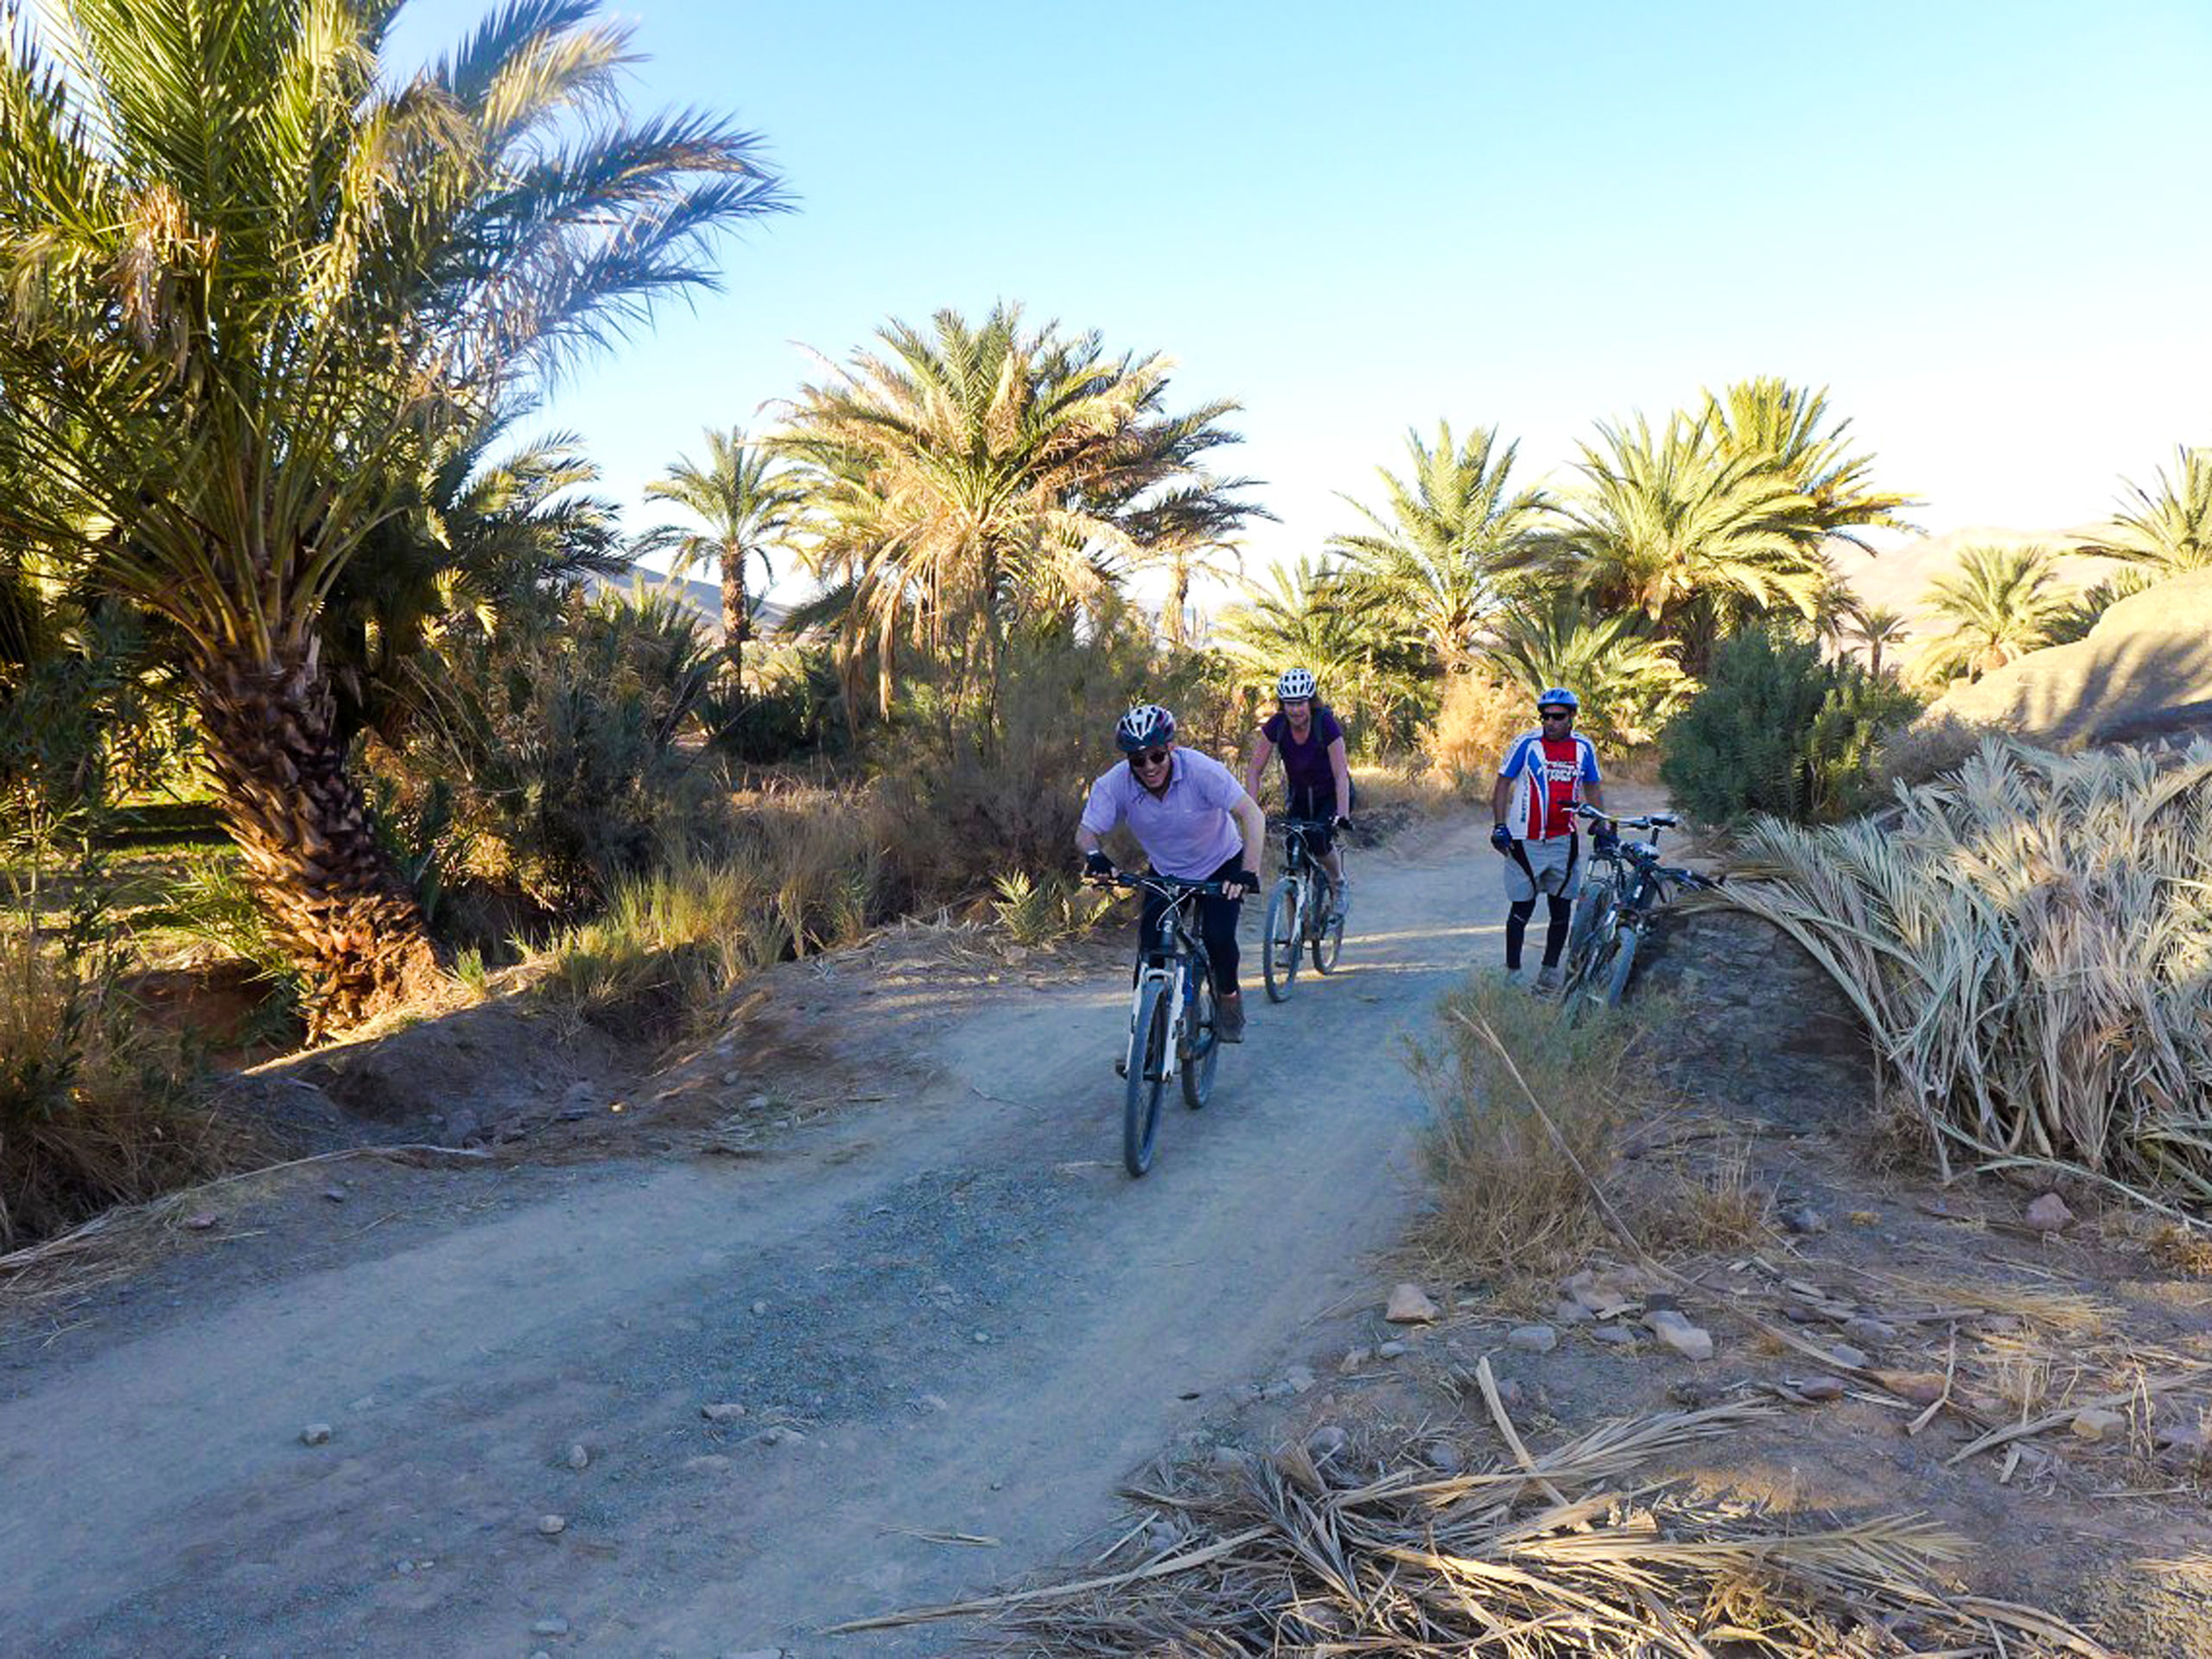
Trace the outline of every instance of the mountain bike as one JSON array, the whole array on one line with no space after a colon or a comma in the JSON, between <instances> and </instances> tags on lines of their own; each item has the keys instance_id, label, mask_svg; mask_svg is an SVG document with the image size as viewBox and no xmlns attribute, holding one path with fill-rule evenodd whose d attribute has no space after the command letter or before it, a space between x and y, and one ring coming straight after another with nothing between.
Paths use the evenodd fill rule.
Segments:
<instances>
[{"instance_id":1,"label":"mountain bike","mask_svg":"<svg viewBox=\"0 0 2212 1659\"><path fill-rule=\"evenodd\" d=\"M1562 1005L1571 1017L1593 1001L1618 1007L1624 1000L1653 918L1677 891L1717 887L1719 880L1685 868L1665 866L1659 861L1658 836L1662 830L1680 824L1675 814L1615 818L1586 805L1575 809L1581 818L1610 823L1618 830L1649 830L1649 840L1619 841L1613 849L1593 849L1591 865L1577 896L1571 917Z\"/></svg>"},{"instance_id":2,"label":"mountain bike","mask_svg":"<svg viewBox=\"0 0 2212 1659\"><path fill-rule=\"evenodd\" d=\"M1198 896L1221 894L1220 881L1191 881L1156 874L1119 874L1098 880L1103 885L1147 891L1166 900L1152 937L1142 942L1141 966L1132 995L1128 1046L1123 1067L1126 1082L1123 1144L1124 1164L1132 1177L1144 1176L1153 1160L1162 1099L1170 1080L1179 1077L1185 1103L1192 1110L1203 1109L1211 1096L1218 1057L1215 995L1207 951L1190 922L1189 904Z\"/></svg>"},{"instance_id":3,"label":"mountain bike","mask_svg":"<svg viewBox=\"0 0 2212 1659\"><path fill-rule=\"evenodd\" d=\"M1286 841L1284 871L1270 895L1264 920L1263 976L1268 998L1276 1003L1287 1000L1294 986L1301 956L1309 951L1316 970L1325 975L1334 969L1341 950L1344 919L1340 904L1332 910L1329 899L1332 884L1313 846L1325 836L1331 824L1320 820L1287 818L1281 821Z\"/></svg>"}]
</instances>

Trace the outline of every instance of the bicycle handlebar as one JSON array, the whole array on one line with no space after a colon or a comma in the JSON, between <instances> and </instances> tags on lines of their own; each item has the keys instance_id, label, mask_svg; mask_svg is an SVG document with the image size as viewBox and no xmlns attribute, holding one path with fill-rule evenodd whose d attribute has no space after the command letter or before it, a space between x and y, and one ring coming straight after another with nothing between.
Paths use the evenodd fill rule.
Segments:
<instances>
[{"instance_id":1,"label":"bicycle handlebar","mask_svg":"<svg viewBox=\"0 0 2212 1659\"><path fill-rule=\"evenodd\" d=\"M1662 829L1677 827L1681 820L1675 814L1656 814L1630 817L1608 814L1581 803L1574 808L1575 814L1582 818L1608 822L1618 827L1632 829Z\"/></svg>"},{"instance_id":2,"label":"bicycle handlebar","mask_svg":"<svg viewBox=\"0 0 2212 1659\"><path fill-rule=\"evenodd\" d=\"M1217 880L1196 881L1155 873L1135 874L1117 871L1112 876L1087 878L1089 884L1100 887L1134 889L1150 888L1169 897L1188 894L1221 896L1224 884Z\"/></svg>"}]
</instances>

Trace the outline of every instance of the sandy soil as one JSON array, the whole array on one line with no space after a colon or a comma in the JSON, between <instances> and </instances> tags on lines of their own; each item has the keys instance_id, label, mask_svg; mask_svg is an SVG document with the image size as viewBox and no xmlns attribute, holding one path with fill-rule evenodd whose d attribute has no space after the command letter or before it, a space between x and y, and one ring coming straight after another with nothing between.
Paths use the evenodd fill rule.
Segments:
<instances>
[{"instance_id":1,"label":"sandy soil","mask_svg":"<svg viewBox=\"0 0 2212 1659\"><path fill-rule=\"evenodd\" d=\"M1154 1173L1132 1183L1118 1167L1120 957L988 968L951 957L855 986L836 963L793 969L779 992L785 1029L811 1025L847 1103L809 1120L756 1112L721 1143L741 1157L633 1158L429 1172L347 1164L338 1202L320 1171L226 1201L210 1242L99 1292L0 1327L0 1627L24 1656L823 1652L833 1621L989 1588L1100 1537L1128 1471L1263 1386L1313 1344L1313 1324L1373 1294L1372 1250L1397 1238L1414 1197L1408 1154L1421 1108L1398 1054L1452 977L1495 953L1503 900L1478 823L1415 831L1363 860L1343 970L1269 1008L1251 971L1251 1040L1224 1058L1214 1103L1201 1115L1173 1105ZM953 1639L937 1627L839 1641L842 1652L923 1652ZM732 1054L728 1042L687 1062L697 1080ZM710 1423L702 1408L728 1402L746 1414Z\"/></svg>"}]
</instances>

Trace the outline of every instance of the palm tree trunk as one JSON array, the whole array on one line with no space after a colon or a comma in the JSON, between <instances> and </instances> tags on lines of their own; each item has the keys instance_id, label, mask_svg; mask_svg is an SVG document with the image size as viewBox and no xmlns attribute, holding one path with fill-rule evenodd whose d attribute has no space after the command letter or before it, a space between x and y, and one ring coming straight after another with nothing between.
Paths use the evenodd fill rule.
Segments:
<instances>
[{"instance_id":1,"label":"palm tree trunk","mask_svg":"<svg viewBox=\"0 0 2212 1659\"><path fill-rule=\"evenodd\" d=\"M310 979L308 1019L311 1038L351 1026L402 1002L430 984L438 969L424 918L415 899L393 874L372 832L362 792L346 771L330 683L311 645L291 663L200 662L192 677L224 816L248 868L250 880L276 935Z\"/></svg>"},{"instance_id":2,"label":"palm tree trunk","mask_svg":"<svg viewBox=\"0 0 2212 1659\"><path fill-rule=\"evenodd\" d=\"M721 602L724 642L728 654L723 673L725 683L741 698L743 692L741 651L751 632L749 609L744 582L742 550L725 550L721 563Z\"/></svg>"},{"instance_id":3,"label":"palm tree trunk","mask_svg":"<svg viewBox=\"0 0 2212 1659\"><path fill-rule=\"evenodd\" d=\"M1167 629L1169 645L1180 651L1187 645L1185 623L1187 598L1192 579L1188 561L1179 555L1174 560L1172 569L1171 608Z\"/></svg>"}]
</instances>

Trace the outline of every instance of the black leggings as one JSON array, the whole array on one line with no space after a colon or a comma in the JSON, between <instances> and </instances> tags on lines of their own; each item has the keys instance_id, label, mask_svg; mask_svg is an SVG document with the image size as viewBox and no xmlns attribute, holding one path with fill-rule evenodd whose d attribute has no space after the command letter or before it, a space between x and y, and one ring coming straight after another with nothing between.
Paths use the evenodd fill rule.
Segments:
<instances>
[{"instance_id":1,"label":"black leggings","mask_svg":"<svg viewBox=\"0 0 2212 1659\"><path fill-rule=\"evenodd\" d=\"M1236 936L1242 901L1212 895L1201 895L1195 900L1199 918L1199 931L1211 965L1211 977L1217 997L1237 995L1238 944ZM1139 938L1140 963L1154 940L1156 925L1167 900L1148 889L1144 893ZM1241 851L1204 880L1220 880L1233 877L1243 866Z\"/></svg>"},{"instance_id":2,"label":"black leggings","mask_svg":"<svg viewBox=\"0 0 2212 1659\"><path fill-rule=\"evenodd\" d=\"M1567 939L1570 923L1571 901L1564 896L1546 893L1548 912L1543 966L1557 967ZM1506 963L1509 972L1521 969L1525 931L1535 909L1535 899L1510 902L1506 931Z\"/></svg>"}]
</instances>

